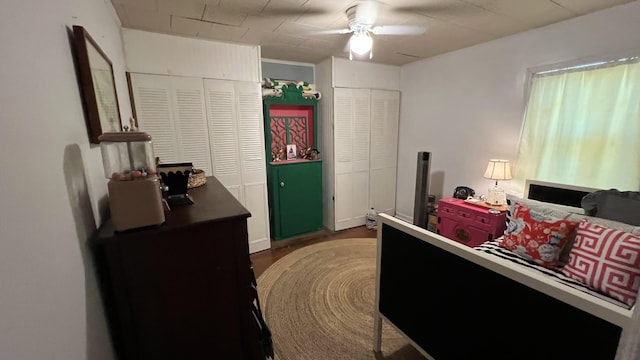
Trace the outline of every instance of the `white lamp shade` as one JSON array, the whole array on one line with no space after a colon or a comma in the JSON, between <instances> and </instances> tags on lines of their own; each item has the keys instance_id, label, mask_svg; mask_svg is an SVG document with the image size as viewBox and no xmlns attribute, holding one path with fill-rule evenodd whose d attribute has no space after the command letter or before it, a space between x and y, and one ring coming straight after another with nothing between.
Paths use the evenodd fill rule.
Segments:
<instances>
[{"instance_id":1,"label":"white lamp shade","mask_svg":"<svg viewBox=\"0 0 640 360\"><path fill-rule=\"evenodd\" d=\"M351 51L359 55L365 54L371 50L372 46L372 39L369 35L365 34L353 34L350 40L350 47Z\"/></svg>"},{"instance_id":2,"label":"white lamp shade","mask_svg":"<svg viewBox=\"0 0 640 360\"><path fill-rule=\"evenodd\" d=\"M495 180L508 180L512 179L512 177L509 162L508 160L497 159L493 159L489 161L489 162L486 170L484 174L484 178Z\"/></svg>"}]
</instances>

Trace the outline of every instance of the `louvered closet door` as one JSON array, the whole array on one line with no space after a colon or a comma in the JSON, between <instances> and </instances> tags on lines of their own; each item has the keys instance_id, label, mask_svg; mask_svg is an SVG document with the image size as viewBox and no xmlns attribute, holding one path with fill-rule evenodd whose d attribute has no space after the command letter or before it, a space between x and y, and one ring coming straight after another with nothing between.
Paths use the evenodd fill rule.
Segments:
<instances>
[{"instance_id":1,"label":"louvered closet door","mask_svg":"<svg viewBox=\"0 0 640 360\"><path fill-rule=\"evenodd\" d=\"M232 81L204 79L205 99L208 123L210 144L210 152L213 165L213 173L218 179L240 202L244 204L241 188L242 183L240 163L240 154L238 150L238 131L236 121L237 116L234 85Z\"/></svg>"},{"instance_id":2,"label":"louvered closet door","mask_svg":"<svg viewBox=\"0 0 640 360\"><path fill-rule=\"evenodd\" d=\"M212 175L212 171L207 123L205 108L204 91L201 78L179 77L171 76L172 93L174 104L175 131L176 131L181 162L192 162L195 168L205 170L205 175Z\"/></svg>"},{"instance_id":3,"label":"louvered closet door","mask_svg":"<svg viewBox=\"0 0 640 360\"><path fill-rule=\"evenodd\" d=\"M171 95L171 82L169 76L141 74L131 73L130 75L135 111L134 115L139 125L140 130L148 133L152 138L152 143L154 155L160 158L162 162L171 163L180 161L180 155L177 136L173 116L173 103Z\"/></svg>"},{"instance_id":4,"label":"louvered closet door","mask_svg":"<svg viewBox=\"0 0 640 360\"><path fill-rule=\"evenodd\" d=\"M141 131L151 134L154 153L163 163L186 162L192 162L195 168L204 169L206 174L211 175L212 171L209 149L209 139L207 133L207 126L203 92L202 79L196 78L141 74L131 74L131 80L137 120Z\"/></svg>"},{"instance_id":5,"label":"louvered closet door","mask_svg":"<svg viewBox=\"0 0 640 360\"><path fill-rule=\"evenodd\" d=\"M240 142L239 150L241 157L242 175L244 191L245 205L252 215L248 221L249 245L252 252L263 250L270 247L268 208L268 198L266 176L266 165L264 139L264 128L262 102L262 94L260 84L245 82L235 82L236 95L238 114L239 138Z\"/></svg>"},{"instance_id":6,"label":"louvered closet door","mask_svg":"<svg viewBox=\"0 0 640 360\"><path fill-rule=\"evenodd\" d=\"M204 79L211 150L211 156L213 160L213 173L253 215L248 220L248 230L250 253L270 248L270 243L265 160L261 91L259 83Z\"/></svg>"},{"instance_id":7,"label":"louvered closet door","mask_svg":"<svg viewBox=\"0 0 640 360\"><path fill-rule=\"evenodd\" d=\"M370 132L370 90L364 89L353 89L335 88L334 93L334 153L335 175L335 230L340 230L357 226L364 224L369 202L369 154Z\"/></svg>"},{"instance_id":8,"label":"louvered closet door","mask_svg":"<svg viewBox=\"0 0 640 360\"><path fill-rule=\"evenodd\" d=\"M390 215L395 215L397 158L398 136L399 108L400 95L398 91L376 90L371 90L371 133L370 154L371 158L370 185L370 204L379 212L384 212Z\"/></svg>"}]
</instances>

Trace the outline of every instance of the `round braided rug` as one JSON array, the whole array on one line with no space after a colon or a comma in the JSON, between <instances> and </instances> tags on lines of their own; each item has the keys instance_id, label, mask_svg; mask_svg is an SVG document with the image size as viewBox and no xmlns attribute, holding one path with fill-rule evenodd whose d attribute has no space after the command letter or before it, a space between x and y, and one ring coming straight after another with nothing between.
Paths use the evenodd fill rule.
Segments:
<instances>
[{"instance_id":1,"label":"round braided rug","mask_svg":"<svg viewBox=\"0 0 640 360\"><path fill-rule=\"evenodd\" d=\"M258 279L258 291L265 320L272 333L275 355L277 360L339 360L378 359L421 360L425 359L400 335L383 321L382 354L373 353L373 315L375 307L376 238L355 238L335 240L313 244L294 251L275 262Z\"/></svg>"}]
</instances>

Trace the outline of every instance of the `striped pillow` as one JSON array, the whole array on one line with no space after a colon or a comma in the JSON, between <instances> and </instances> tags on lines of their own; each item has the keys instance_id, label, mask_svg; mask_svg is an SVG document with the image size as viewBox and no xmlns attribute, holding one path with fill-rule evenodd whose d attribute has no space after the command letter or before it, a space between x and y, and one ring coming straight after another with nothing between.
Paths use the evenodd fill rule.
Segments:
<instances>
[{"instance_id":1,"label":"striped pillow","mask_svg":"<svg viewBox=\"0 0 640 360\"><path fill-rule=\"evenodd\" d=\"M640 236L585 221L581 221L578 226L574 244L569 255L569 263L562 268L562 273L569 277L583 282L587 285L603 293L632 306L635 302L640 284Z\"/></svg>"}]
</instances>

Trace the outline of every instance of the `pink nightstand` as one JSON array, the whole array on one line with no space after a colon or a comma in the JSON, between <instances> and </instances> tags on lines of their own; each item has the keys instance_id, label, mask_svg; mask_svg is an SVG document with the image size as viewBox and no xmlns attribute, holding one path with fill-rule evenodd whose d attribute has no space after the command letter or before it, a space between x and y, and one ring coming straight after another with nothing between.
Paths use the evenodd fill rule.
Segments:
<instances>
[{"instance_id":1,"label":"pink nightstand","mask_svg":"<svg viewBox=\"0 0 640 360\"><path fill-rule=\"evenodd\" d=\"M438 203L438 214L437 233L448 238L471 247L474 247L492 239L502 236L506 227L506 211L501 211L496 214L490 213L488 208L468 203L460 199L454 198L443 198Z\"/></svg>"}]
</instances>

